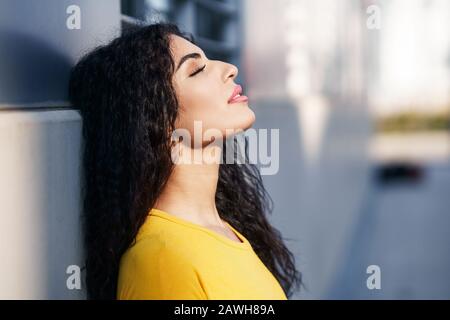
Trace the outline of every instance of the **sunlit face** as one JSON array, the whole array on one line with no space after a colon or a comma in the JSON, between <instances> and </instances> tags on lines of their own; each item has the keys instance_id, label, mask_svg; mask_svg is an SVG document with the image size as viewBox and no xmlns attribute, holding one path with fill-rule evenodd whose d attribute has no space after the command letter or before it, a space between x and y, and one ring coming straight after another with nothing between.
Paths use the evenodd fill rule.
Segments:
<instances>
[{"instance_id":1,"label":"sunlit face","mask_svg":"<svg viewBox=\"0 0 450 320\"><path fill-rule=\"evenodd\" d=\"M201 121L202 131L212 128L219 129L223 137L228 137L231 130L245 130L252 126L255 120L255 114L249 107L247 102L240 102L228 103L237 85L234 81L238 73L237 67L231 64L216 60L209 60L201 48L181 37L172 34L171 39L171 48L176 70L173 77L173 82L179 102L179 114L175 128L187 129L194 138L194 121ZM245 95L244 89L240 95Z\"/></svg>"}]
</instances>

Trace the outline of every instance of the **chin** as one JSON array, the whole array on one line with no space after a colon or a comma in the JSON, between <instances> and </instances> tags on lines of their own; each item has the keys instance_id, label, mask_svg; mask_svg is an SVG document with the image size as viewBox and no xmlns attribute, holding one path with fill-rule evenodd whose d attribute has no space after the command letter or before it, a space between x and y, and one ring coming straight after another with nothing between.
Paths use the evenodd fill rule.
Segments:
<instances>
[{"instance_id":1,"label":"chin","mask_svg":"<svg viewBox=\"0 0 450 320\"><path fill-rule=\"evenodd\" d=\"M252 127L255 121L255 115L252 110L240 123L235 126L235 130L240 130L244 131Z\"/></svg>"},{"instance_id":2,"label":"chin","mask_svg":"<svg viewBox=\"0 0 450 320\"><path fill-rule=\"evenodd\" d=\"M248 109L248 114L247 118L248 118L246 123L242 129L245 130L246 130L253 126L254 123L256 119L256 115L255 115L254 111L249 108Z\"/></svg>"},{"instance_id":3,"label":"chin","mask_svg":"<svg viewBox=\"0 0 450 320\"><path fill-rule=\"evenodd\" d=\"M227 117L229 117L227 122L222 120L221 125L222 131L225 137L229 136L225 130L230 130L234 131L233 135L238 132L244 131L252 127L256 119L255 114L250 108L246 107L241 109L237 112L235 111L232 115L228 114Z\"/></svg>"}]
</instances>

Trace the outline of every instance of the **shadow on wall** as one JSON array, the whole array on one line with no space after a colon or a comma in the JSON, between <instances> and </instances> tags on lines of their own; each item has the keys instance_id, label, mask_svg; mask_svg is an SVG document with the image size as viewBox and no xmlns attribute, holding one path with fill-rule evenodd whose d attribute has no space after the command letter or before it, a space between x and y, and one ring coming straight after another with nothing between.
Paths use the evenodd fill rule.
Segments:
<instances>
[{"instance_id":1,"label":"shadow on wall","mask_svg":"<svg viewBox=\"0 0 450 320\"><path fill-rule=\"evenodd\" d=\"M81 243L79 220L80 205L79 197L81 118L75 110L58 110L53 108L66 100L69 71L72 65L69 57L56 50L53 46L43 41L18 32L1 30L0 35L0 143L2 147L0 163L0 188L2 196L0 211L4 214L0 227L1 242L0 249L5 259L0 266L0 272L4 277L1 287L0 296L7 299L65 299L84 298L84 290L69 290L65 283L69 276L66 272L69 265L80 265ZM34 105L40 109L28 108Z\"/></svg>"},{"instance_id":2,"label":"shadow on wall","mask_svg":"<svg viewBox=\"0 0 450 320\"><path fill-rule=\"evenodd\" d=\"M67 83L69 75L68 72L72 64L68 57L57 51L50 45L40 40L14 31L8 32L2 30L0 34L0 103L7 104L15 104L34 103L42 101L47 101L49 96L58 101L65 101L67 96Z\"/></svg>"}]
</instances>

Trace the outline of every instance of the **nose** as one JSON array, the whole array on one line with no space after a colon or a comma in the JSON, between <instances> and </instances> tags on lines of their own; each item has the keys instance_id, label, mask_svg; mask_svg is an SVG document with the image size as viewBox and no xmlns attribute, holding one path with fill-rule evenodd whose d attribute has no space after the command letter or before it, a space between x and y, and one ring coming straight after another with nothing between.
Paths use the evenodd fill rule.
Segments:
<instances>
[{"instance_id":1,"label":"nose","mask_svg":"<svg viewBox=\"0 0 450 320\"><path fill-rule=\"evenodd\" d=\"M229 78L234 79L237 77L238 73L238 68L234 65L229 63L225 63L224 61L224 74L223 78L224 82L227 82Z\"/></svg>"}]
</instances>

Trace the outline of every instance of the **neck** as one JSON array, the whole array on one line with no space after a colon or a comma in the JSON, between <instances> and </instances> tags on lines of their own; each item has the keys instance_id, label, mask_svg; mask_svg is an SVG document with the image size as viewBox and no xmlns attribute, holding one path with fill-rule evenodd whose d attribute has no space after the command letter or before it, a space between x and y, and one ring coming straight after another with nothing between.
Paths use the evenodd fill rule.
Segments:
<instances>
[{"instance_id":1,"label":"neck","mask_svg":"<svg viewBox=\"0 0 450 320\"><path fill-rule=\"evenodd\" d=\"M223 226L223 223L219 215L216 207L215 198L219 174L219 161L207 162L203 160L195 163L182 163L176 164L168 181L165 187L154 206L156 208L162 210L179 217L198 224L208 226ZM200 149L195 151L187 147L184 147L183 154L193 154L200 151L203 156L206 152L210 152L211 148ZM216 149L215 160L222 156L220 150Z\"/></svg>"}]
</instances>

